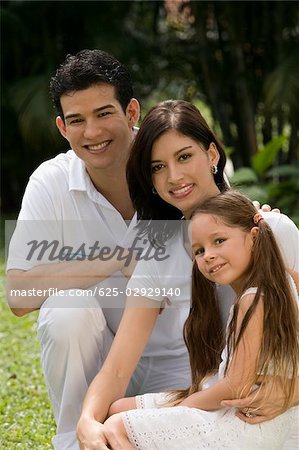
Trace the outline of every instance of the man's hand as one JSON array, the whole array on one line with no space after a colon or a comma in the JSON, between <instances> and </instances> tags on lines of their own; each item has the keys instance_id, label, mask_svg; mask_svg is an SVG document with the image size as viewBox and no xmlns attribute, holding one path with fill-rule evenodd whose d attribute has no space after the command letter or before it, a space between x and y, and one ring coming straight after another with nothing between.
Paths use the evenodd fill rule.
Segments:
<instances>
[{"instance_id":1,"label":"man's hand","mask_svg":"<svg viewBox=\"0 0 299 450\"><path fill-rule=\"evenodd\" d=\"M79 442L80 450L106 450L110 449L115 450L123 450L123 448L118 441L113 432L106 430L105 426L94 419L81 418L78 423L77 428L77 438Z\"/></svg>"},{"instance_id":2,"label":"man's hand","mask_svg":"<svg viewBox=\"0 0 299 450\"><path fill-rule=\"evenodd\" d=\"M267 204L265 204L261 206L259 202L257 201L252 201L253 204L257 210L257 211L261 210L265 212L268 212L272 210L272 212L280 213L280 210L277 208L271 209L271 206Z\"/></svg>"}]
</instances>

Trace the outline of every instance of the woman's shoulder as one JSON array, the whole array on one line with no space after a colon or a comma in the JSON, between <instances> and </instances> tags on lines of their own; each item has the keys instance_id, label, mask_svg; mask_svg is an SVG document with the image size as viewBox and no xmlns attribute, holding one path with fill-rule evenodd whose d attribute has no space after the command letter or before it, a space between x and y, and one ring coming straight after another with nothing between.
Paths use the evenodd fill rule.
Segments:
<instances>
[{"instance_id":1,"label":"woman's shoulder","mask_svg":"<svg viewBox=\"0 0 299 450\"><path fill-rule=\"evenodd\" d=\"M293 221L286 215L273 212L262 212L264 218L270 226L272 230L276 240L280 248L286 267L299 272L299 231L297 227Z\"/></svg>"},{"instance_id":2,"label":"woman's shoulder","mask_svg":"<svg viewBox=\"0 0 299 450\"><path fill-rule=\"evenodd\" d=\"M278 233L282 231L285 231L286 229L293 230L298 233L299 233L298 229L296 225L292 220L291 218L284 214L270 211L266 212L262 212L262 214L264 218L267 222L271 228L274 234Z\"/></svg>"}]
</instances>

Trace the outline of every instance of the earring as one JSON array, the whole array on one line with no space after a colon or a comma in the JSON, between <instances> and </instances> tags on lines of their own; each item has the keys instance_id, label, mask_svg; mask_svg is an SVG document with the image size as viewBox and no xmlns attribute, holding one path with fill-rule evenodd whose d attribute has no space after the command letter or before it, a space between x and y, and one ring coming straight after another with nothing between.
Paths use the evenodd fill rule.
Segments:
<instances>
[{"instance_id":1,"label":"earring","mask_svg":"<svg viewBox=\"0 0 299 450\"><path fill-rule=\"evenodd\" d=\"M218 173L218 169L217 165L213 165L211 168L211 171L213 175L216 175Z\"/></svg>"},{"instance_id":2,"label":"earring","mask_svg":"<svg viewBox=\"0 0 299 450\"><path fill-rule=\"evenodd\" d=\"M157 192L155 188L153 186L152 189L152 193L155 195L157 195Z\"/></svg>"}]
</instances>

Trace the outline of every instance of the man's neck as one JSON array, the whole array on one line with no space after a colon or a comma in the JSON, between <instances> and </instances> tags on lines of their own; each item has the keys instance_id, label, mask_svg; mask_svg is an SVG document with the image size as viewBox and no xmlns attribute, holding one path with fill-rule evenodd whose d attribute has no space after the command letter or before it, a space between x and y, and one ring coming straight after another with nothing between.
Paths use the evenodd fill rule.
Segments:
<instances>
[{"instance_id":1,"label":"man's neck","mask_svg":"<svg viewBox=\"0 0 299 450\"><path fill-rule=\"evenodd\" d=\"M119 211L119 212L125 220L131 220L135 212L132 204L124 171L120 173L109 173L107 172L99 174L102 176L94 176L90 177L95 189L103 195L115 209Z\"/></svg>"}]
</instances>

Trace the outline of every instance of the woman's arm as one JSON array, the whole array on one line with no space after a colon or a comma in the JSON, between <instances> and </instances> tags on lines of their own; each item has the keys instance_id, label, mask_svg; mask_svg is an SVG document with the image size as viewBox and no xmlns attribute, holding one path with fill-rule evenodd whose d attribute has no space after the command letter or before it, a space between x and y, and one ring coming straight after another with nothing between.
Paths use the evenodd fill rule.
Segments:
<instances>
[{"instance_id":1,"label":"woman's arm","mask_svg":"<svg viewBox=\"0 0 299 450\"><path fill-rule=\"evenodd\" d=\"M220 409L224 406L221 402L226 399L233 399L237 397L241 398L247 396L252 386L252 382L255 378L256 368L256 363L258 356L262 338L263 322L263 302L261 298L256 309L249 322L237 349L234 353L230 366L225 377L209 388L191 395L179 405L184 406L194 407L208 411ZM244 317L254 298L254 295L250 294L243 297L241 301L237 321L237 334Z\"/></svg>"},{"instance_id":2,"label":"woman's arm","mask_svg":"<svg viewBox=\"0 0 299 450\"><path fill-rule=\"evenodd\" d=\"M109 353L102 368L91 384L88 390L84 401L81 416L77 428L77 436L82 448L90 449L107 448L108 437L103 423L107 416L110 405L116 400L124 396L131 377L148 341L154 327L160 308L160 302L155 301L142 297L128 297L127 304L123 316Z\"/></svg>"}]
</instances>

